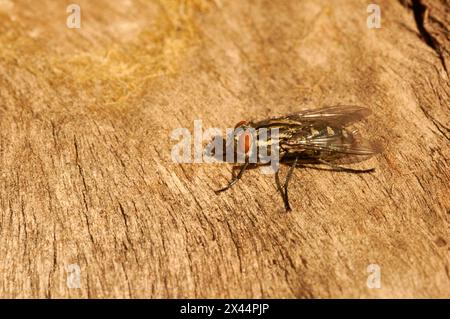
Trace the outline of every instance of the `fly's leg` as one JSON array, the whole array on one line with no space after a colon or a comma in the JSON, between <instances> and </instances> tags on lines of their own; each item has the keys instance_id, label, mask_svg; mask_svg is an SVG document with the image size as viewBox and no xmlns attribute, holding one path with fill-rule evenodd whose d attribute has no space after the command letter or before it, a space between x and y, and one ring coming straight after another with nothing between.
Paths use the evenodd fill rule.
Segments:
<instances>
[{"instance_id":1,"label":"fly's leg","mask_svg":"<svg viewBox=\"0 0 450 319\"><path fill-rule=\"evenodd\" d=\"M241 167L239 166L233 166L232 171L232 178L235 178L236 176L236 172L241 170Z\"/></svg>"},{"instance_id":2,"label":"fly's leg","mask_svg":"<svg viewBox=\"0 0 450 319\"><path fill-rule=\"evenodd\" d=\"M298 158L295 158L295 160L289 169L283 187L281 187L279 176L279 171L275 172L275 176L277 187L282 196L284 203L286 211L288 212L292 210L289 203L288 194L288 189L289 181L291 180L293 172L297 164Z\"/></svg>"},{"instance_id":3,"label":"fly's leg","mask_svg":"<svg viewBox=\"0 0 450 319\"><path fill-rule=\"evenodd\" d=\"M294 162L291 166L287 174L287 176L284 184L285 200L285 207L288 212L292 210L289 204L288 195L288 189L289 181L290 181L294 170L297 164L298 158L296 157Z\"/></svg>"},{"instance_id":4,"label":"fly's leg","mask_svg":"<svg viewBox=\"0 0 450 319\"><path fill-rule=\"evenodd\" d=\"M279 170L278 169L275 173L275 178L277 189L281 195L286 208L286 202L283 189L280 182L279 174Z\"/></svg>"},{"instance_id":5,"label":"fly's leg","mask_svg":"<svg viewBox=\"0 0 450 319\"><path fill-rule=\"evenodd\" d=\"M367 173L375 171L375 168L365 169L355 169L343 167L326 161L321 159L318 159L319 162L323 164L327 165L334 169L334 170L339 171L354 173Z\"/></svg>"},{"instance_id":6,"label":"fly's leg","mask_svg":"<svg viewBox=\"0 0 450 319\"><path fill-rule=\"evenodd\" d=\"M245 162L241 167L239 172L237 176L233 176L233 177L226 187L223 188L215 191L216 194L223 192L227 190L233 186L242 176L244 172L248 167L250 163L251 162Z\"/></svg>"}]
</instances>

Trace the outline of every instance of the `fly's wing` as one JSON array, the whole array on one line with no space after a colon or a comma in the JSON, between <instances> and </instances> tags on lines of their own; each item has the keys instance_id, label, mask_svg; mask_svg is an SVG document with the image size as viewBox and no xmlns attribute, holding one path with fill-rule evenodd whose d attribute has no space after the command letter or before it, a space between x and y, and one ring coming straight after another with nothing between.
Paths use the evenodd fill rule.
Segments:
<instances>
[{"instance_id":1,"label":"fly's wing","mask_svg":"<svg viewBox=\"0 0 450 319\"><path fill-rule=\"evenodd\" d=\"M254 123L253 126L257 128L266 127L282 127L285 125L304 125L310 123L315 123L319 122L331 124L334 126L345 126L361 120L371 114L371 110L364 107L353 105L341 105L339 106L330 106L322 108L302 111L284 116L271 118L269 119Z\"/></svg>"},{"instance_id":2,"label":"fly's wing","mask_svg":"<svg viewBox=\"0 0 450 319\"><path fill-rule=\"evenodd\" d=\"M295 155L295 153L304 154L312 159L318 158L335 163L346 164L359 162L369 158L382 151L382 147L379 143L363 139L357 131L350 132L344 129L335 128L333 134L329 134L325 129L315 136L293 135L290 140L279 145L290 154Z\"/></svg>"}]
</instances>

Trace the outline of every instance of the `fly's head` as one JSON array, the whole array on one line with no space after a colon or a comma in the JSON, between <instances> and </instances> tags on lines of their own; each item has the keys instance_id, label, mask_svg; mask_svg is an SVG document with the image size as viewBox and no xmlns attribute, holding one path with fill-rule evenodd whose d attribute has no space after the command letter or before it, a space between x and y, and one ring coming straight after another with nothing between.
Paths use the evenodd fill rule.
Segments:
<instances>
[{"instance_id":1,"label":"fly's head","mask_svg":"<svg viewBox=\"0 0 450 319\"><path fill-rule=\"evenodd\" d=\"M220 135L215 135L217 136L213 137L206 147L205 151L205 155L209 157L214 158L219 161L224 161L226 154L227 150L226 139L225 139Z\"/></svg>"},{"instance_id":2,"label":"fly's head","mask_svg":"<svg viewBox=\"0 0 450 319\"><path fill-rule=\"evenodd\" d=\"M205 152L206 156L213 157L219 161L234 162L239 161L240 158L244 158L250 154L252 148L253 136L249 129L251 128L250 124L246 121L242 121L237 123L233 131L228 134L226 139L219 135L215 136L207 146Z\"/></svg>"}]
</instances>

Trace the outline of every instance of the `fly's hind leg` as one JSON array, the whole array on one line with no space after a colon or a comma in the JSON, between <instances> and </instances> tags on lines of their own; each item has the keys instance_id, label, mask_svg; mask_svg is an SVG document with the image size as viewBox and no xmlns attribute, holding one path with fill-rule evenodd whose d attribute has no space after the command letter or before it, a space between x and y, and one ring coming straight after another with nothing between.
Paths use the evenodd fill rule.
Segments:
<instances>
[{"instance_id":1,"label":"fly's hind leg","mask_svg":"<svg viewBox=\"0 0 450 319\"><path fill-rule=\"evenodd\" d=\"M242 176L244 172L248 167L250 163L249 162L245 162L240 168L239 173L238 172L237 176L233 176L232 178L229 182L227 186L221 189L215 191L216 194L223 192L227 190L233 186Z\"/></svg>"},{"instance_id":2,"label":"fly's hind leg","mask_svg":"<svg viewBox=\"0 0 450 319\"><path fill-rule=\"evenodd\" d=\"M285 197L284 193L283 188L281 185L279 175L279 171L278 169L275 173L275 178L277 189L281 195L285 206L286 208L286 205L289 205L289 203L286 203Z\"/></svg>"},{"instance_id":3,"label":"fly's hind leg","mask_svg":"<svg viewBox=\"0 0 450 319\"><path fill-rule=\"evenodd\" d=\"M334 170L339 171L354 173L367 173L375 171L375 168L365 169L354 169L340 166L326 161L322 159L318 159L319 163L327 165L334 169Z\"/></svg>"},{"instance_id":4,"label":"fly's hind leg","mask_svg":"<svg viewBox=\"0 0 450 319\"><path fill-rule=\"evenodd\" d=\"M279 171L275 172L275 176L277 187L282 196L284 203L286 211L288 212L292 210L289 203L288 194L288 189L289 181L291 180L293 172L297 164L298 158L295 158L295 160L289 169L283 187L281 185L279 177Z\"/></svg>"}]
</instances>

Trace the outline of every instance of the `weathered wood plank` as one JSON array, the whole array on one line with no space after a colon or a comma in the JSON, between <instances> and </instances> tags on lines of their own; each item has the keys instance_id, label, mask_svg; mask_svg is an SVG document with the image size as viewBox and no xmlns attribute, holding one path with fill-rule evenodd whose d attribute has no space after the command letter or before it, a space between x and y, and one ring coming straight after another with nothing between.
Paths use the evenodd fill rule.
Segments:
<instances>
[{"instance_id":1,"label":"weathered wood plank","mask_svg":"<svg viewBox=\"0 0 450 319\"><path fill-rule=\"evenodd\" d=\"M449 10L448 1L378 1L381 9L381 29L368 29L366 1L220 1L79 1L82 15L81 29L66 28L66 1L0 1L0 297L449 297L450 127L449 44L448 40ZM374 112L361 129L369 136L380 139L386 147L383 154L356 167L376 166L375 174L356 175L310 170L296 170L290 189L293 212L286 215L272 176L252 170L229 192L216 196L212 191L225 183L232 169L228 164L175 164L171 159L171 131L182 126L193 130L194 120L202 119L204 127L226 128L243 119L261 118L324 105L349 103L367 106ZM368 264L380 265L382 282L380 290L366 287ZM67 287L67 267L74 263L81 267L81 289Z\"/></svg>"}]
</instances>

